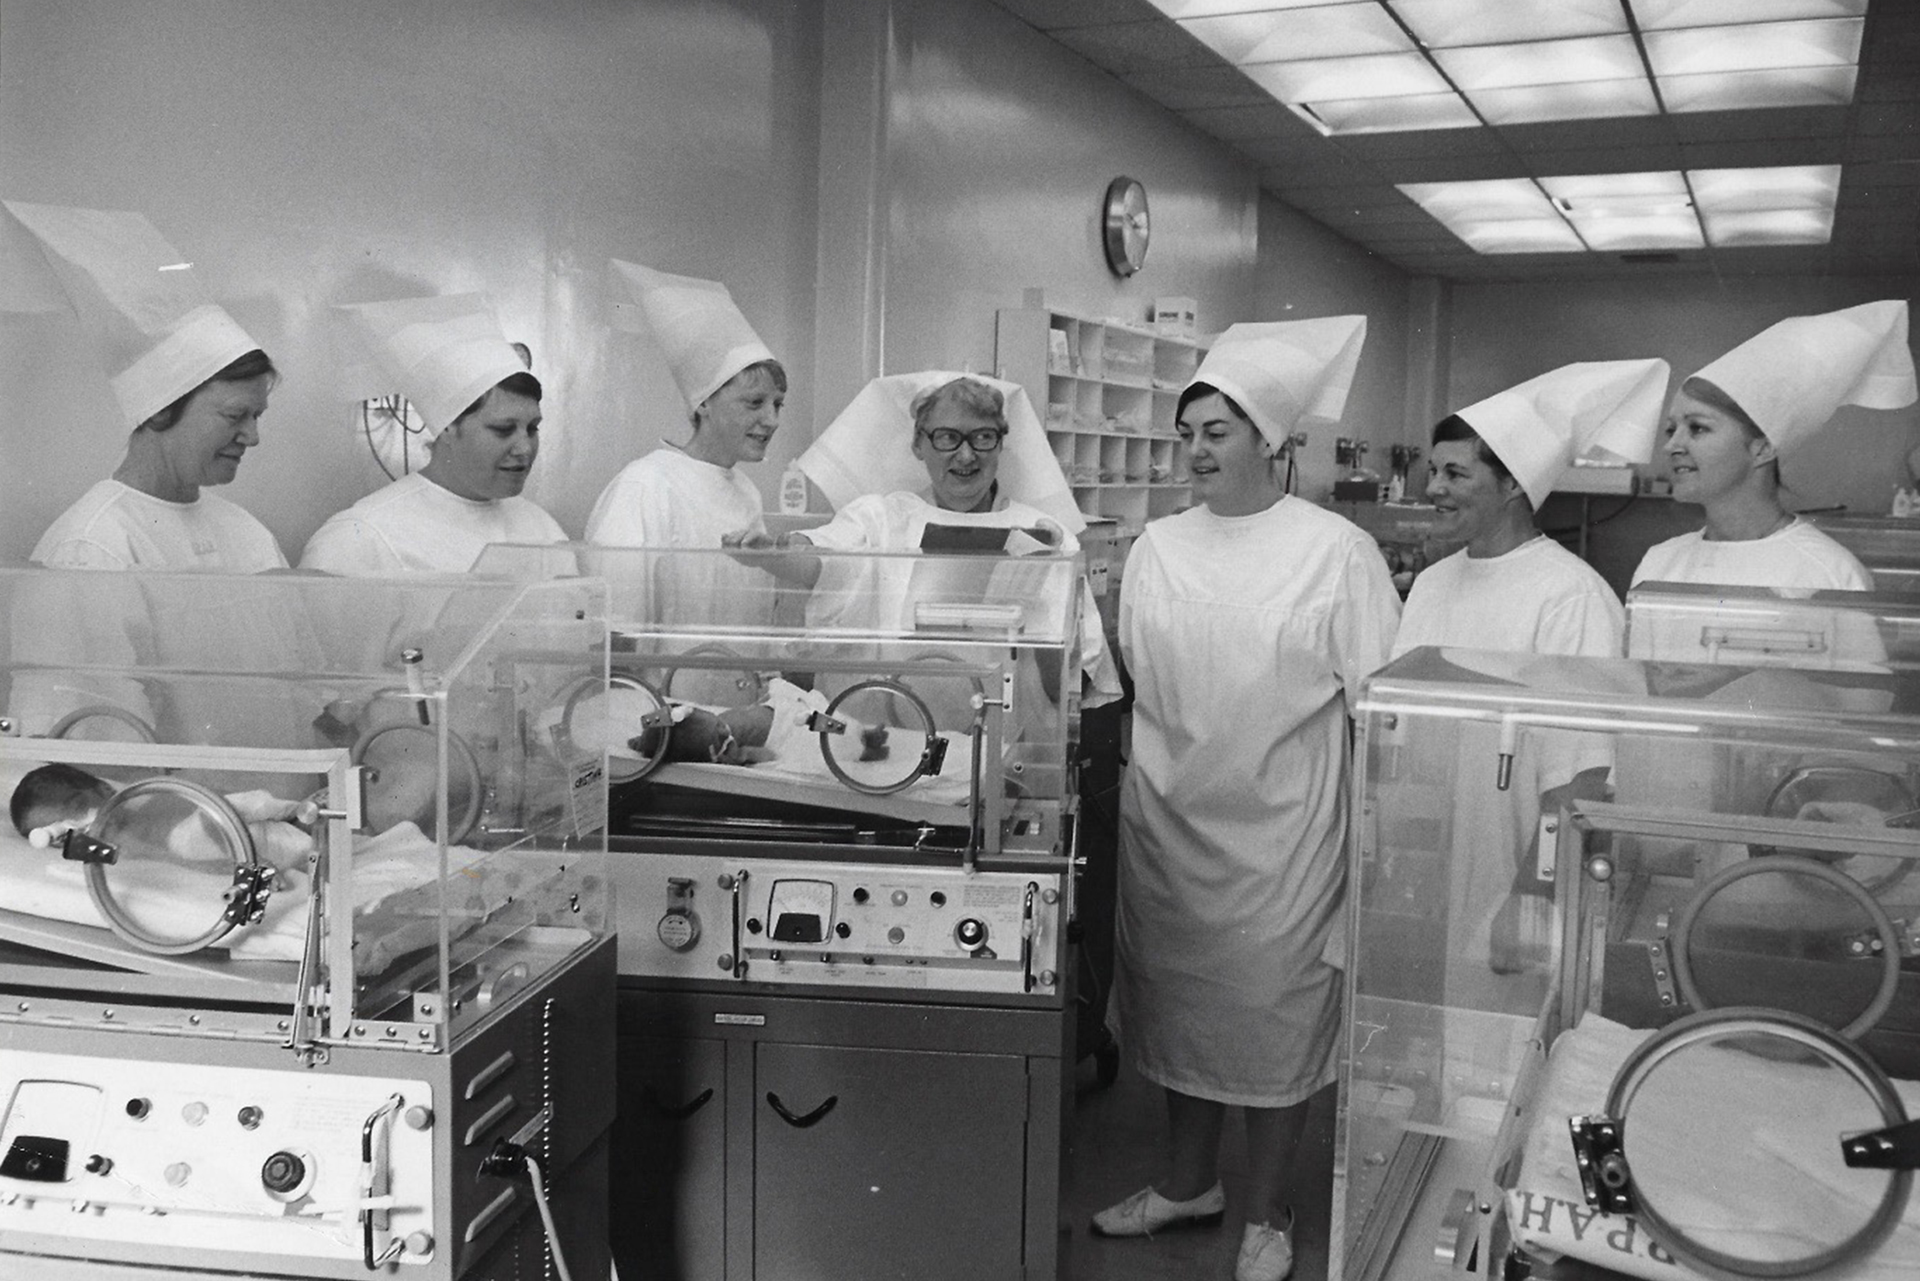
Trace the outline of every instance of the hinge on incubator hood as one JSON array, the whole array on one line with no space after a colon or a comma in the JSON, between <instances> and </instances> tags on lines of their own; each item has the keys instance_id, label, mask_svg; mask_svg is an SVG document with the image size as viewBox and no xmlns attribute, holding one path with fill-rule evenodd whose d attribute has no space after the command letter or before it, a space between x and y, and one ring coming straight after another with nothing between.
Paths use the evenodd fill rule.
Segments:
<instances>
[{"instance_id":1,"label":"hinge on incubator hood","mask_svg":"<svg viewBox=\"0 0 1920 1281\"><path fill-rule=\"evenodd\" d=\"M1631 1173L1622 1149L1623 1125L1613 1117L1576 1115L1569 1117L1569 1127L1579 1175L1587 1203L1605 1213L1633 1213L1636 1209Z\"/></svg>"},{"instance_id":2,"label":"hinge on incubator hood","mask_svg":"<svg viewBox=\"0 0 1920 1281\"><path fill-rule=\"evenodd\" d=\"M1920 1169L1920 1121L1908 1121L1898 1125L1842 1138L1841 1145L1843 1161L1846 1167L1860 1169L1907 1170Z\"/></svg>"}]
</instances>

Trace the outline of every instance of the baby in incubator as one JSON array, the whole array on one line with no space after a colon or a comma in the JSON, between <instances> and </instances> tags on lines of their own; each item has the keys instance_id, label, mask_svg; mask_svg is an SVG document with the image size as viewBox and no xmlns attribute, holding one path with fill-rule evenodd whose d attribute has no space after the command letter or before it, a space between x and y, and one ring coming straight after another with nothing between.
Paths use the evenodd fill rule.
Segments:
<instances>
[{"instance_id":1,"label":"baby in incubator","mask_svg":"<svg viewBox=\"0 0 1920 1281\"><path fill-rule=\"evenodd\" d=\"M22 776L9 801L10 818L17 832L37 849L59 845L69 832L86 828L119 789L104 779L69 764L54 763L36 767ZM318 812L312 802L289 801L263 791L244 791L227 794L226 799L247 826L260 859L283 873L306 871L315 843L297 823L311 823ZM174 810L157 816L166 828L152 832L153 846L178 857L194 858L194 851L215 848L208 833L194 829L206 821L198 812L179 820Z\"/></svg>"}]
</instances>

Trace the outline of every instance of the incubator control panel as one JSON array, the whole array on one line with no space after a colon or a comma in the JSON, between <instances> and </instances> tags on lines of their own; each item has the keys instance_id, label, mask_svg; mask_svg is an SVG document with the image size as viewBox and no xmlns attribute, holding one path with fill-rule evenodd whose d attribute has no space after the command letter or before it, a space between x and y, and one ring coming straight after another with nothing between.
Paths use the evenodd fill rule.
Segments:
<instances>
[{"instance_id":1,"label":"incubator control panel","mask_svg":"<svg viewBox=\"0 0 1920 1281\"><path fill-rule=\"evenodd\" d=\"M672 853L616 855L621 974L649 977L1053 996L1061 989L1062 926L1068 918L1061 873L726 858Z\"/></svg>"},{"instance_id":2,"label":"incubator control panel","mask_svg":"<svg viewBox=\"0 0 1920 1281\"><path fill-rule=\"evenodd\" d=\"M433 1237L433 1099L423 1082L325 1074L304 1074L0 1049L0 1242L17 1233L313 1259L359 1259L365 1250L365 1216L373 1214L381 1241L410 1238L415 1247L396 1254L400 1265L429 1262Z\"/></svg>"}]
</instances>

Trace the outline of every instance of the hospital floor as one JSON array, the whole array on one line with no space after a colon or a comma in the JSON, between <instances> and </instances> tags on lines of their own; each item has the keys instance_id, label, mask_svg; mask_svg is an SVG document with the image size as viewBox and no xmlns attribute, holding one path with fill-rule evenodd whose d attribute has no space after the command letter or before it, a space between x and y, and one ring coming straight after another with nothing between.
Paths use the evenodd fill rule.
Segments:
<instances>
[{"instance_id":1,"label":"hospital floor","mask_svg":"<svg viewBox=\"0 0 1920 1281\"><path fill-rule=\"evenodd\" d=\"M1114 1085L1100 1087L1092 1057L1078 1065L1076 1104L1068 1129L1060 1276L1065 1281L1230 1281L1244 1223L1244 1130L1237 1111L1230 1111L1222 1143L1221 1164L1227 1195L1226 1220L1218 1227L1165 1233L1150 1238L1108 1239L1090 1234L1090 1215L1147 1185L1161 1173L1161 1153L1166 1132L1162 1092L1123 1065ZM1330 1087L1313 1098L1296 1173L1295 1281L1325 1281L1334 1127L1334 1092Z\"/></svg>"}]
</instances>

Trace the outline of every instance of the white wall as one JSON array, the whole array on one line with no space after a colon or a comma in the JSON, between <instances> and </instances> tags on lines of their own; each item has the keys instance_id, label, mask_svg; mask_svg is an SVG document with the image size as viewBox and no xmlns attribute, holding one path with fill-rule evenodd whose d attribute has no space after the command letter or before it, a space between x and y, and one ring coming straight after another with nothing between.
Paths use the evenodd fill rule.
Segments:
<instances>
[{"instance_id":1,"label":"white wall","mask_svg":"<svg viewBox=\"0 0 1920 1281\"><path fill-rule=\"evenodd\" d=\"M606 258L616 255L691 274L723 276L764 339L797 371L791 418L810 423L818 108L817 4L730 0L325 0L0 0L0 195L33 201L140 210L150 216L284 370L256 449L227 493L266 520L292 556L320 521L384 479L351 434L350 407L329 393L329 305L413 294L479 289L490 295L509 335L529 341L548 391L544 451L528 492L577 534L595 496L618 466L670 433L685 437L684 410L650 341L606 328ZM0 419L0 459L10 479L0 500L0 558L24 556L48 521L117 462L125 443L98 372L67 330L0 315L0 379L19 411ZM804 430L777 440L769 477L804 441Z\"/></svg>"},{"instance_id":2,"label":"white wall","mask_svg":"<svg viewBox=\"0 0 1920 1281\"><path fill-rule=\"evenodd\" d=\"M1222 145L982 0L81 0L0 0L0 196L144 211L283 368L262 438L227 494L265 519L293 557L321 520L385 480L353 433L352 408L329 389L331 305L461 289L487 292L511 336L529 341L547 390L545 444L529 493L577 535L600 488L626 460L685 431L684 409L650 340L607 327L609 255L723 280L794 377L785 430L753 477L770 496L780 469L873 373L933 366L992 368L993 312L1038 286L1061 308L1141 320L1156 293L1197 297L1201 326L1366 309L1374 326L1348 425L1367 435L1402 420L1405 277L1258 193L1252 170ZM0 315L0 378L13 410L0 421L0 559L24 557L47 522L118 461L125 444L100 372L70 322ZM1109 273L1100 250L1099 204L1108 180L1124 171L1148 185L1156 230L1147 270L1125 282Z\"/></svg>"}]
</instances>

